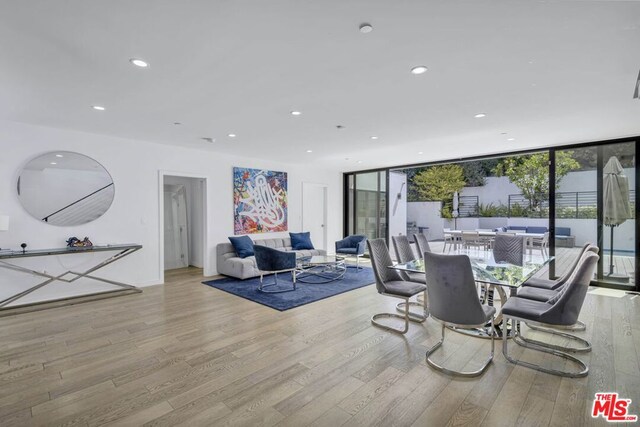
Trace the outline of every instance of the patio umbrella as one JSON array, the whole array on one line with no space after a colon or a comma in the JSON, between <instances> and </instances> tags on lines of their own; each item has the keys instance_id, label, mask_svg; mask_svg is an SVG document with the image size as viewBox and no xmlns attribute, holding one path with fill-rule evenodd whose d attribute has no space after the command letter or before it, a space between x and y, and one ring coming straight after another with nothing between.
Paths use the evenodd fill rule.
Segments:
<instances>
[{"instance_id":1,"label":"patio umbrella","mask_svg":"<svg viewBox=\"0 0 640 427\"><path fill-rule=\"evenodd\" d=\"M609 276L613 275L613 244L614 228L624 223L627 219L631 218L631 209L629 199L629 186L628 179L623 173L623 169L620 163L616 157L612 156L608 161L603 170L604 174L603 183L604 196L603 219L604 224L611 227L610 254L610 265Z\"/></svg>"},{"instance_id":2,"label":"patio umbrella","mask_svg":"<svg viewBox=\"0 0 640 427\"><path fill-rule=\"evenodd\" d=\"M457 218L459 215L459 196L457 191L455 191L453 196L452 205L452 215L454 218L454 229L458 230L457 229Z\"/></svg>"}]
</instances>

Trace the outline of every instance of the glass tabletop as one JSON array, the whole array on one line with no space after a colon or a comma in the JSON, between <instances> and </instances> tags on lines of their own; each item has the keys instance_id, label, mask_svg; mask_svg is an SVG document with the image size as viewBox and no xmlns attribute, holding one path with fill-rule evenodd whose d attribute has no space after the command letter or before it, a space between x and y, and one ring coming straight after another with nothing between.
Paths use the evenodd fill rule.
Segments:
<instances>
[{"instance_id":1,"label":"glass tabletop","mask_svg":"<svg viewBox=\"0 0 640 427\"><path fill-rule=\"evenodd\" d=\"M344 257L332 255L316 255L314 256L310 256L298 258L298 264L303 266L310 265L323 265L336 264L344 261Z\"/></svg>"},{"instance_id":2,"label":"glass tabletop","mask_svg":"<svg viewBox=\"0 0 640 427\"><path fill-rule=\"evenodd\" d=\"M544 256L537 254L529 254L495 253L491 251L472 251L458 252L454 254L463 254L469 256L475 280L479 282L516 288L520 286L531 277L552 261L555 257ZM404 264L399 264L389 267L393 269L417 273L425 273L424 261L421 259Z\"/></svg>"}]
</instances>

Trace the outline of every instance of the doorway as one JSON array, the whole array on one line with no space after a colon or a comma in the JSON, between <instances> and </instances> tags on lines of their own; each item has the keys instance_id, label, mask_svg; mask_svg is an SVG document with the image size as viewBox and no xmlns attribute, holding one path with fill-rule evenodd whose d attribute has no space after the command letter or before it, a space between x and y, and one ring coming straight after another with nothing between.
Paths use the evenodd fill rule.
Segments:
<instances>
[{"instance_id":1,"label":"doorway","mask_svg":"<svg viewBox=\"0 0 640 427\"><path fill-rule=\"evenodd\" d=\"M302 230L306 232L310 232L311 239L316 249L327 250L327 229L326 225L327 217L327 185L303 182L303 191Z\"/></svg>"},{"instance_id":2,"label":"doorway","mask_svg":"<svg viewBox=\"0 0 640 427\"><path fill-rule=\"evenodd\" d=\"M203 179L190 177L165 175L162 180L163 200L162 206L163 220L163 271L180 269L189 267L204 268L205 232L205 187Z\"/></svg>"}]
</instances>

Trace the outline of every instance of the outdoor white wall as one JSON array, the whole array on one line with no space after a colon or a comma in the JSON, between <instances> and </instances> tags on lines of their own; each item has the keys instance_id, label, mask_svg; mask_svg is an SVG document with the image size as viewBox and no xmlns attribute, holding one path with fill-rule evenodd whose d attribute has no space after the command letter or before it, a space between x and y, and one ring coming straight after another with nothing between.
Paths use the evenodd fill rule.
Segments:
<instances>
[{"instance_id":1,"label":"outdoor white wall","mask_svg":"<svg viewBox=\"0 0 640 427\"><path fill-rule=\"evenodd\" d=\"M327 184L329 213L327 225L328 241L332 242L342 237L342 175L338 172L316 169L307 161L299 165L283 164L257 159L230 156L211 152L85 133L9 122L0 122L0 143L3 149L0 158L0 214L8 214L12 220L9 232L0 232L0 247L18 249L20 242L27 242L32 249L64 246L66 238L72 235L90 237L95 244L124 243L136 242L144 245L144 249L101 271L102 276L143 286L160 283L161 267L159 240L159 171L196 174L206 176L208 205L207 228L208 247L205 255L206 275L216 273L215 256L215 245L233 234L232 166L264 168L288 172L289 208L289 231L301 231L301 202L302 180ZM72 151L87 155L99 161L112 175L115 185L115 201L106 214L94 222L76 227L57 227L39 222L26 213L18 201L15 184L21 167L29 158L53 150ZM38 268L59 271L62 266L80 268L90 259L100 259L100 255L69 255L55 259L36 258L20 261ZM3 271L0 275L0 298L26 288L26 284ZM65 286L44 287L37 299L49 298L63 294ZM251 236L255 238L285 236L289 233L277 233Z\"/></svg>"},{"instance_id":2,"label":"outdoor white wall","mask_svg":"<svg viewBox=\"0 0 640 427\"><path fill-rule=\"evenodd\" d=\"M509 179L505 177L488 177L485 181L485 185L478 187L465 187L459 194L462 196L479 196L479 203L486 205L492 203L495 205L508 205L508 194L520 194L521 192L518 187L509 181Z\"/></svg>"},{"instance_id":3,"label":"outdoor white wall","mask_svg":"<svg viewBox=\"0 0 640 427\"><path fill-rule=\"evenodd\" d=\"M407 179L406 174L398 172L390 172L389 179L389 236L405 235L407 232Z\"/></svg>"},{"instance_id":4,"label":"outdoor white wall","mask_svg":"<svg viewBox=\"0 0 640 427\"><path fill-rule=\"evenodd\" d=\"M415 222L418 227L429 227L428 238L430 240L434 240L443 239L443 220L440 216L439 210L441 206L441 202L411 202L407 204L407 222Z\"/></svg>"}]
</instances>

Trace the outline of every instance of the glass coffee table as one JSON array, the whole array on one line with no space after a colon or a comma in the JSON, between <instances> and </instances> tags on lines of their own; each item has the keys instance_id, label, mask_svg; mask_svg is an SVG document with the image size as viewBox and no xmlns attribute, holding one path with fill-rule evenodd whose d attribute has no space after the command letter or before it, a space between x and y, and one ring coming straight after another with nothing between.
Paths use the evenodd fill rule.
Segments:
<instances>
[{"instance_id":1,"label":"glass coffee table","mask_svg":"<svg viewBox=\"0 0 640 427\"><path fill-rule=\"evenodd\" d=\"M346 271L345 257L330 255L317 255L319 256L302 257L297 260L296 272L296 280L303 283L318 284L334 282L343 278Z\"/></svg>"}]
</instances>

